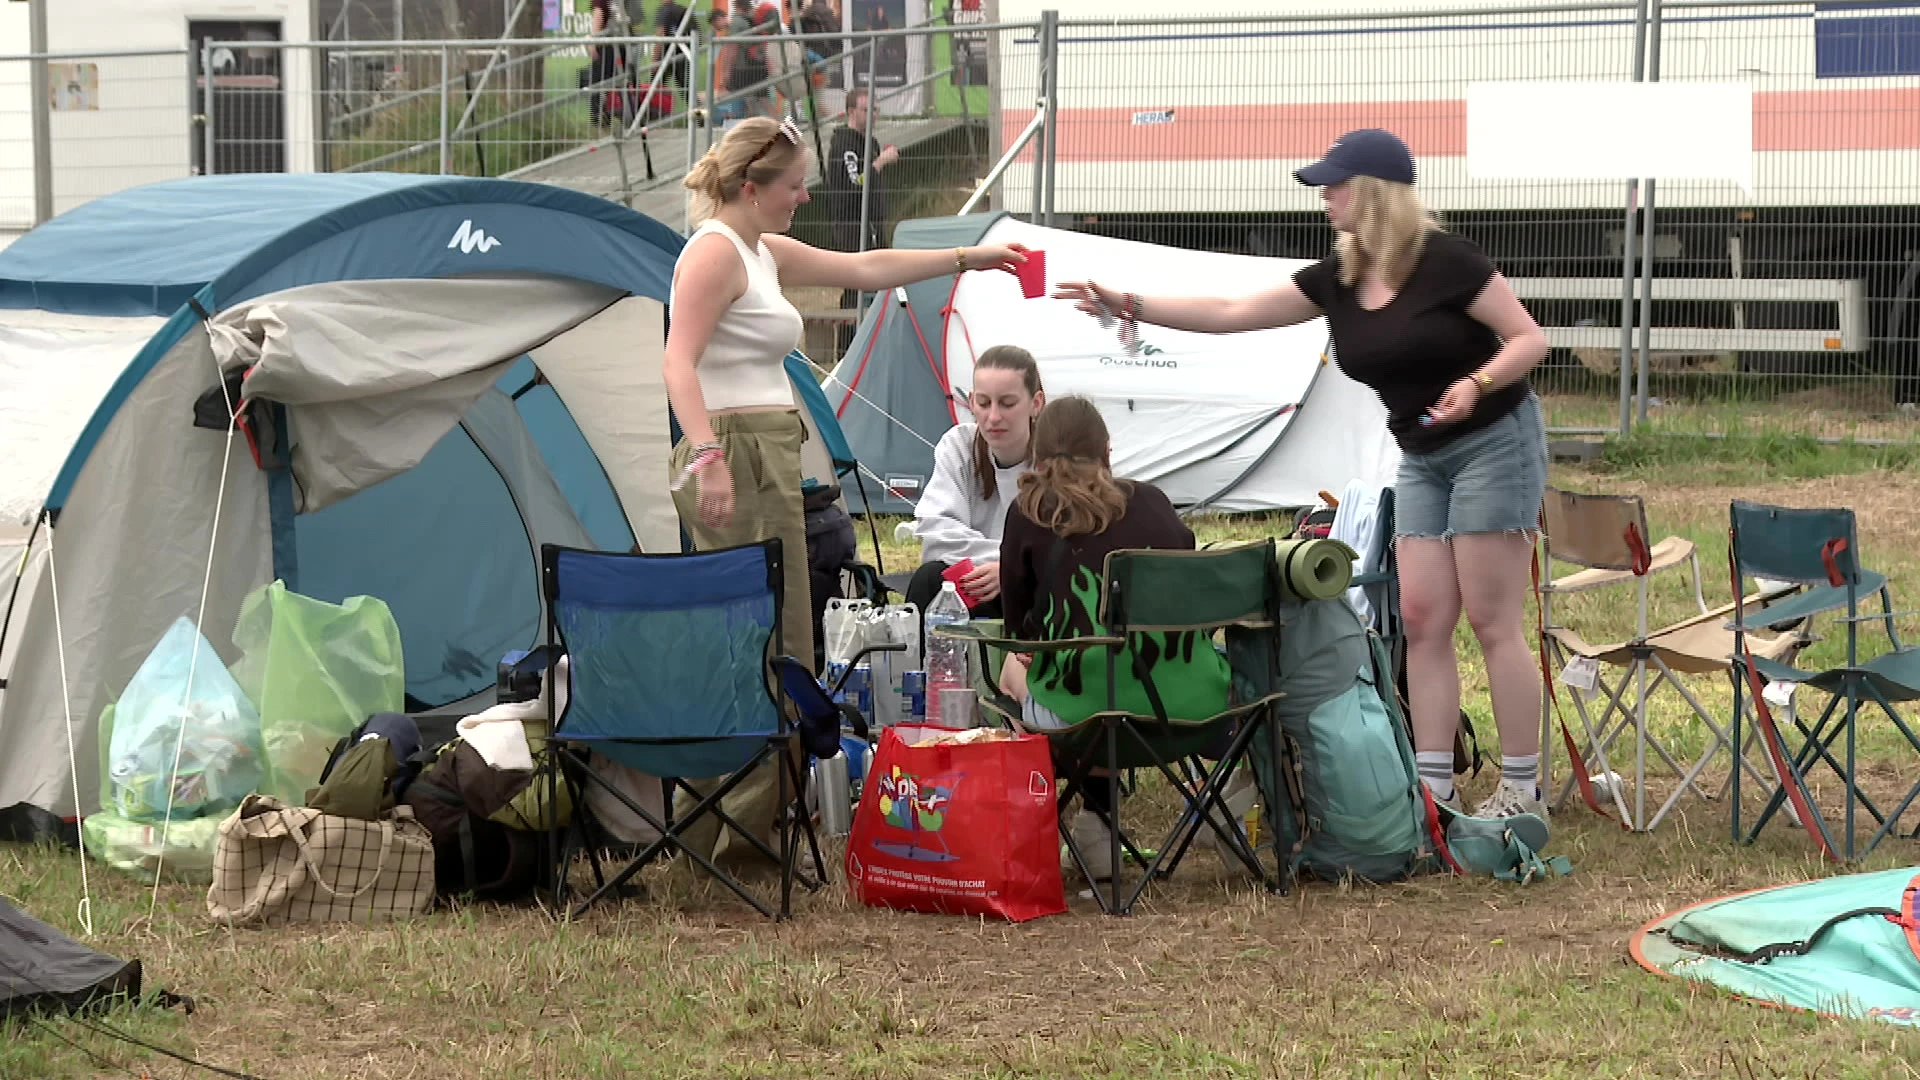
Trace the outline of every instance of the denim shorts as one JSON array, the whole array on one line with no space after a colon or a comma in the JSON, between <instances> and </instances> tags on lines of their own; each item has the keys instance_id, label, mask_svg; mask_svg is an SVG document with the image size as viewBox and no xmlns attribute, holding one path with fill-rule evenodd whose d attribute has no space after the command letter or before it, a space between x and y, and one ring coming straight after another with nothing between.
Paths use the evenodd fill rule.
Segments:
<instances>
[{"instance_id":1,"label":"denim shorts","mask_svg":"<svg viewBox=\"0 0 1920 1080\"><path fill-rule=\"evenodd\" d=\"M1530 392L1511 412L1487 426L1463 436L1428 454L1404 453L1394 488L1396 536L1449 539L1460 534L1485 534L1537 530L1546 482L1548 458L1543 414L1538 398Z\"/></svg>"}]
</instances>

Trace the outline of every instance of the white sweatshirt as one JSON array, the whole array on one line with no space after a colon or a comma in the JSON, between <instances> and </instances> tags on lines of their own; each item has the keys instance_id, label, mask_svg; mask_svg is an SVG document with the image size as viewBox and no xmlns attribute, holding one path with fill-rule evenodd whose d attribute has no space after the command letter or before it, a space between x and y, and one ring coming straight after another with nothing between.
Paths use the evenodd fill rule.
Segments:
<instances>
[{"instance_id":1,"label":"white sweatshirt","mask_svg":"<svg viewBox=\"0 0 1920 1080\"><path fill-rule=\"evenodd\" d=\"M967 422L954 425L937 443L933 473L916 506L915 532L922 544L921 562L956 563L966 557L978 562L997 562L1006 516L1016 494L1018 478L1030 469L1026 461L1007 468L995 467L996 491L993 499L986 499L979 489L974 469L976 423Z\"/></svg>"}]
</instances>

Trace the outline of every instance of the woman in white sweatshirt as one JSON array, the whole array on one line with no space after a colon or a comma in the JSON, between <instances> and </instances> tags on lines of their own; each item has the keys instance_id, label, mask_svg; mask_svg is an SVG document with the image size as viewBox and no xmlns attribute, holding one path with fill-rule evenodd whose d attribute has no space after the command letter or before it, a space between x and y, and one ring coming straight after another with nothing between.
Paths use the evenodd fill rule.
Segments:
<instances>
[{"instance_id":1,"label":"woman in white sweatshirt","mask_svg":"<svg viewBox=\"0 0 1920 1080\"><path fill-rule=\"evenodd\" d=\"M1033 420L1046 401L1037 364L1029 352L1014 345L997 345L986 350L975 361L969 404L974 422L956 424L938 441L933 475L917 504L914 530L920 540L922 562L909 583L905 596L923 612L939 593L945 570L965 559L972 559L973 570L957 584L964 597L972 598L971 614L977 618L1000 618L999 554L1002 532L1019 477L1028 470Z\"/></svg>"}]
</instances>

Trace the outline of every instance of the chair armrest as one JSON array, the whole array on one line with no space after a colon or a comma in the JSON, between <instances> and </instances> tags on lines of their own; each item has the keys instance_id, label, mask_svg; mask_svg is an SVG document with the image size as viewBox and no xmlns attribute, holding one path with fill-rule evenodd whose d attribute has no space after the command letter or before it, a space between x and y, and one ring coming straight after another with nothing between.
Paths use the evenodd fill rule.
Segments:
<instances>
[{"instance_id":1,"label":"chair armrest","mask_svg":"<svg viewBox=\"0 0 1920 1080\"><path fill-rule=\"evenodd\" d=\"M1920 609L1910 609L1859 615L1851 617L1837 617L1834 621L1841 623L1860 623L1877 622L1894 618L1911 616L1920 613Z\"/></svg>"},{"instance_id":2,"label":"chair armrest","mask_svg":"<svg viewBox=\"0 0 1920 1080\"><path fill-rule=\"evenodd\" d=\"M849 659L839 679L826 688L829 694L839 692L855 667L870 654L881 652L903 652L907 650L907 645L903 643L891 642L866 646Z\"/></svg>"},{"instance_id":3,"label":"chair armrest","mask_svg":"<svg viewBox=\"0 0 1920 1080\"><path fill-rule=\"evenodd\" d=\"M1011 652L1048 652L1119 646L1125 644L1125 639L1117 636L1090 636L1053 640L1027 640L1002 636L972 623L943 625L929 628L933 635L996 647Z\"/></svg>"}]
</instances>

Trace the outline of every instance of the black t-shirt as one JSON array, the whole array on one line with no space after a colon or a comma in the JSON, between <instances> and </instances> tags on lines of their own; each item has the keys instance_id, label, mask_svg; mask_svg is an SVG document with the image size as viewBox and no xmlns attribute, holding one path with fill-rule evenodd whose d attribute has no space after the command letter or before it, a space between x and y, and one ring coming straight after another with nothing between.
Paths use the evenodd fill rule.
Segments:
<instances>
[{"instance_id":1,"label":"black t-shirt","mask_svg":"<svg viewBox=\"0 0 1920 1080\"><path fill-rule=\"evenodd\" d=\"M1419 420L1452 383L1481 367L1499 351L1502 342L1493 330L1466 312L1497 269L1472 240L1439 230L1429 233L1418 264L1390 303L1375 312L1360 307L1357 289L1340 285L1336 255L1296 272L1295 283L1328 317L1336 362L1349 377L1374 389L1389 411L1389 428L1405 452L1427 453L1503 417L1523 401L1530 390L1525 379L1484 394L1468 418L1445 426L1423 427Z\"/></svg>"},{"instance_id":2,"label":"black t-shirt","mask_svg":"<svg viewBox=\"0 0 1920 1080\"><path fill-rule=\"evenodd\" d=\"M883 247L888 209L883 170L870 169L866 155L866 132L842 125L832 135L822 173L828 200L828 214L832 244L837 250L848 251L860 250L861 186L871 183L873 190L868 199L868 248ZM884 145L876 140L873 149L876 157Z\"/></svg>"}]
</instances>

